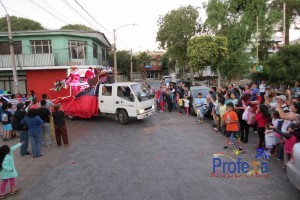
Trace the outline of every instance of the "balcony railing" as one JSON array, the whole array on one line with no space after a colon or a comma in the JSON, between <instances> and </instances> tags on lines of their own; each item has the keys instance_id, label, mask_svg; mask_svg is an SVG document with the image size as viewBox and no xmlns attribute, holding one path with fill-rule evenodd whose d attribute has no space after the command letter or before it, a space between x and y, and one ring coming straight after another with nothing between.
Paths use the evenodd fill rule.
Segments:
<instances>
[{"instance_id":1,"label":"balcony railing","mask_svg":"<svg viewBox=\"0 0 300 200\"><path fill-rule=\"evenodd\" d=\"M87 55L85 59L77 59L69 58L69 54L68 52L62 52L64 53L59 53L37 54L15 54L15 62L18 68L20 68L35 67L60 66L86 65L106 65L106 63L102 61L102 55L98 54L97 58L93 58L93 55ZM0 55L0 68L11 68L11 59L10 55Z\"/></svg>"}]
</instances>

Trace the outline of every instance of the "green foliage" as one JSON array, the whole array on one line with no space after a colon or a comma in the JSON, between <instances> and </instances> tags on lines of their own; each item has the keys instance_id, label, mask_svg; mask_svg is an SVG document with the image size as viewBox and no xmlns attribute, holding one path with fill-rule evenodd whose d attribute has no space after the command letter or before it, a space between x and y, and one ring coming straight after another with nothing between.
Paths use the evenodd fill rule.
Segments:
<instances>
[{"instance_id":1,"label":"green foliage","mask_svg":"<svg viewBox=\"0 0 300 200\"><path fill-rule=\"evenodd\" d=\"M129 75L130 73L130 67L131 57L130 52L123 50L121 51L117 51L117 58L118 74L124 74ZM108 62L109 66L114 66L114 56L112 50L108 55Z\"/></svg>"},{"instance_id":2,"label":"green foliage","mask_svg":"<svg viewBox=\"0 0 300 200\"><path fill-rule=\"evenodd\" d=\"M187 53L187 46L188 42L196 33L200 32L199 18L199 14L196 8L190 6L185 7L180 7L179 9L173 10L168 13L164 16L159 18L158 23L159 29L157 35L157 39L160 43L160 45L163 49L167 49L169 54L173 59L178 61L180 65L184 65L188 62Z\"/></svg>"},{"instance_id":3,"label":"green foliage","mask_svg":"<svg viewBox=\"0 0 300 200\"><path fill-rule=\"evenodd\" d=\"M300 1L298 0L284 0L284 1L286 4L286 21L285 44L289 44L289 32L291 25L295 19L295 18L300 16ZM278 16L279 16L277 22L282 22L283 3L283 0L272 0L269 5L270 9L271 11L272 9L272 13ZM284 30L283 29L283 24L281 23L280 31Z\"/></svg>"},{"instance_id":4,"label":"green foliage","mask_svg":"<svg viewBox=\"0 0 300 200\"><path fill-rule=\"evenodd\" d=\"M296 80L300 80L300 45L292 45L290 46L286 46L280 49L280 51L269 59L269 60L265 62L265 73L268 78L269 78L268 81L272 83L280 83L285 85L289 85L291 84Z\"/></svg>"},{"instance_id":5,"label":"green foliage","mask_svg":"<svg viewBox=\"0 0 300 200\"><path fill-rule=\"evenodd\" d=\"M17 31L34 30L41 30L45 29L39 22L29 19L20 17L12 16L10 16L11 26L11 30L13 31ZM1 19L0 17L0 32L8 32L7 19L6 17L2 17Z\"/></svg>"},{"instance_id":6,"label":"green foliage","mask_svg":"<svg viewBox=\"0 0 300 200\"><path fill-rule=\"evenodd\" d=\"M168 53L164 53L162 56L162 61L161 59L162 63L162 70L166 70L173 69L175 67L176 63L176 61L171 58Z\"/></svg>"},{"instance_id":7,"label":"green foliage","mask_svg":"<svg viewBox=\"0 0 300 200\"><path fill-rule=\"evenodd\" d=\"M73 30L88 31L94 31L93 29L89 27L82 24L70 24L63 26L59 29L68 30Z\"/></svg>"},{"instance_id":8,"label":"green foliage","mask_svg":"<svg viewBox=\"0 0 300 200\"><path fill-rule=\"evenodd\" d=\"M191 67L195 70L199 70L204 69L205 66L214 66L212 67L216 69L216 68L222 61L226 60L228 56L227 43L227 39L228 38L219 36L213 37L215 36L202 35L204 36L196 36L191 39L188 44L188 47L187 52L190 62Z\"/></svg>"},{"instance_id":9,"label":"green foliage","mask_svg":"<svg viewBox=\"0 0 300 200\"><path fill-rule=\"evenodd\" d=\"M269 55L268 48L273 46L274 42L270 40L271 36L273 33L274 25L278 22L280 15L271 9L268 1L264 0L210 0L206 6L207 15L208 17L204 24L205 30L219 36L225 36L228 40L229 59L220 65L221 74L230 79L233 78L242 77L249 72L249 68L254 64L249 62L251 54L245 52L246 47L251 45L255 48L255 38L257 22L257 17L258 15L259 35L259 60L262 61L267 60ZM254 56L256 49L253 49L252 56Z\"/></svg>"},{"instance_id":10,"label":"green foliage","mask_svg":"<svg viewBox=\"0 0 300 200\"><path fill-rule=\"evenodd\" d=\"M150 55L146 52L141 52L138 57L137 59L138 65L142 67L142 70L146 65L150 64L151 60L151 59Z\"/></svg>"}]
</instances>

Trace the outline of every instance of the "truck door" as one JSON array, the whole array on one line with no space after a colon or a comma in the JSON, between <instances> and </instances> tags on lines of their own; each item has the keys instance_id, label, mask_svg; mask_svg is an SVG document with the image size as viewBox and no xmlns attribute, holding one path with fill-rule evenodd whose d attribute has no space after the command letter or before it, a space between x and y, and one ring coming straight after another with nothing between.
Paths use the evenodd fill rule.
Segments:
<instances>
[{"instance_id":1,"label":"truck door","mask_svg":"<svg viewBox=\"0 0 300 200\"><path fill-rule=\"evenodd\" d=\"M132 91L131 91L130 87L126 86L118 86L117 89L117 95L115 105L116 107L114 108L124 108L127 112L129 117L136 117L137 115L137 111L135 99L135 96L134 96Z\"/></svg>"},{"instance_id":2,"label":"truck door","mask_svg":"<svg viewBox=\"0 0 300 200\"><path fill-rule=\"evenodd\" d=\"M102 83L99 89L99 98L98 96L99 106L100 112L105 113L115 113L114 107L114 103L113 98L114 100L113 93L113 87L108 85L102 85Z\"/></svg>"}]
</instances>

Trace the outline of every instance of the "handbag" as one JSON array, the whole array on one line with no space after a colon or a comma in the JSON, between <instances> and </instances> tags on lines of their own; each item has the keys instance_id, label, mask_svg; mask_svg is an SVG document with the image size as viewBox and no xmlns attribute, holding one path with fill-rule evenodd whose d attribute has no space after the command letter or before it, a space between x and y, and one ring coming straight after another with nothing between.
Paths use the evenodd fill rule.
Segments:
<instances>
[{"instance_id":1,"label":"handbag","mask_svg":"<svg viewBox=\"0 0 300 200\"><path fill-rule=\"evenodd\" d=\"M247 122L249 113L250 106L248 106L243 113L242 118L245 122L246 120Z\"/></svg>"},{"instance_id":2,"label":"handbag","mask_svg":"<svg viewBox=\"0 0 300 200\"><path fill-rule=\"evenodd\" d=\"M255 123L255 118L254 120L255 114L252 112L248 112L247 124L250 125L254 125Z\"/></svg>"}]
</instances>

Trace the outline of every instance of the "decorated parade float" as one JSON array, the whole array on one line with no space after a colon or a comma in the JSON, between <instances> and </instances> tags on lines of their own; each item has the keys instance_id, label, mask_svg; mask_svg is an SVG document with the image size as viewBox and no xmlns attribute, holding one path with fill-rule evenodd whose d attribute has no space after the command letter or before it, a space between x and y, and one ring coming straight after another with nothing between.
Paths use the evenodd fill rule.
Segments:
<instances>
[{"instance_id":1,"label":"decorated parade float","mask_svg":"<svg viewBox=\"0 0 300 200\"><path fill-rule=\"evenodd\" d=\"M113 70L109 67L103 67L95 68L89 67L89 70L82 71L76 67L71 67L70 70L69 76L62 80L56 80L54 83L54 87L50 89L58 93L65 93L64 90L69 90L70 92L69 96L65 96L59 97L52 101L56 104L60 104L62 109L65 113L65 114L71 118L75 117L86 118L90 118L94 116L98 116L99 111L98 100L98 96L97 92L100 84L110 83L114 83Z\"/></svg>"}]
</instances>

